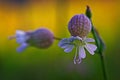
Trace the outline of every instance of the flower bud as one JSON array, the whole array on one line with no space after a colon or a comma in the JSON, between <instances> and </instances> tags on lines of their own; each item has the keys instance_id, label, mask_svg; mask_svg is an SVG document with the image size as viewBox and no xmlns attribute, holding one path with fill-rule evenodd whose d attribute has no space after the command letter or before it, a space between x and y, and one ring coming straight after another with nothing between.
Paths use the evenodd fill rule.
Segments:
<instances>
[{"instance_id":1,"label":"flower bud","mask_svg":"<svg viewBox=\"0 0 120 80\"><path fill-rule=\"evenodd\" d=\"M92 26L91 28L91 22L88 18L88 17L83 14L80 14L73 16L71 20L69 22L68 26L69 32L70 32L72 36L78 36L82 38L86 37L91 30Z\"/></svg>"},{"instance_id":2,"label":"flower bud","mask_svg":"<svg viewBox=\"0 0 120 80\"><path fill-rule=\"evenodd\" d=\"M28 32L27 35L31 36L30 37L27 41L28 44L35 47L40 48L47 48L52 45L52 44L54 40L53 35L49 30L42 28L40 29L38 29L32 32Z\"/></svg>"},{"instance_id":3,"label":"flower bud","mask_svg":"<svg viewBox=\"0 0 120 80\"><path fill-rule=\"evenodd\" d=\"M85 13L88 18L91 19L92 15L90 7L87 5L86 8L86 12Z\"/></svg>"}]
</instances>

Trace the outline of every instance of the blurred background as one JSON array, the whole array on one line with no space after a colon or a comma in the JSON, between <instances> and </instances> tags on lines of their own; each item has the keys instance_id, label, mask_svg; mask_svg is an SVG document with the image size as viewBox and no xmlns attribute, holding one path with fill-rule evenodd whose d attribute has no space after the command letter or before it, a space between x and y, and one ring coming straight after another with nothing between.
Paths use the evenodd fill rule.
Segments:
<instances>
[{"instance_id":1,"label":"blurred background","mask_svg":"<svg viewBox=\"0 0 120 80\"><path fill-rule=\"evenodd\" d=\"M86 7L86 5L89 5L92 11L92 17L93 23L99 32L107 47L106 48L104 55L105 55L106 71L107 71L109 80L119 80L120 68L119 70L120 64L119 60L120 56L120 41L119 43L120 35L120 1L118 0L0 0L0 80L103 80L103 75L101 67L101 63L100 58L98 54L96 54L93 56L87 53L87 57L83 60L81 64L77 65L73 64L74 51L70 52L72 53L66 54L62 49L58 47L58 42L60 41L55 41L54 43L50 48L46 49L39 49L32 47L27 48L23 53L18 53L17 54L16 49L19 45L17 44L15 40L9 41L7 37L14 34L16 30L22 30L26 31L38 29L38 28L43 27L48 29L52 31L56 37L64 38L65 37L70 37L70 35L67 28L68 23L72 16L76 14L78 14L85 13Z\"/></svg>"}]
</instances>

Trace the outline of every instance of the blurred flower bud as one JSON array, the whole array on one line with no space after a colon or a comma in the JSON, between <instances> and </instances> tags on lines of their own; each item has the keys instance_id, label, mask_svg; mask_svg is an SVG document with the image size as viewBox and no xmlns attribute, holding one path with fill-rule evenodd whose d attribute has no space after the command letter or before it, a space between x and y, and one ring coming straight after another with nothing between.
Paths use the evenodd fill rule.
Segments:
<instances>
[{"instance_id":1,"label":"blurred flower bud","mask_svg":"<svg viewBox=\"0 0 120 80\"><path fill-rule=\"evenodd\" d=\"M71 34L71 35L75 37L78 36L82 38L86 37L91 30L92 26L91 28L91 22L88 17L83 14L80 14L73 16L71 20L69 22L68 27L69 31Z\"/></svg>"},{"instance_id":2,"label":"blurred flower bud","mask_svg":"<svg viewBox=\"0 0 120 80\"><path fill-rule=\"evenodd\" d=\"M16 48L17 52L21 52L25 50L28 46L31 46L39 48L47 48L51 46L54 40L53 34L48 30L43 28L39 29L38 29L34 31L25 32L20 30L17 30L15 35L11 36L10 36L7 38L11 40L12 39L16 39L16 42L20 44L20 45L17 49Z\"/></svg>"},{"instance_id":3,"label":"blurred flower bud","mask_svg":"<svg viewBox=\"0 0 120 80\"><path fill-rule=\"evenodd\" d=\"M47 48L52 45L53 41L54 41L54 37L52 33L48 30L43 28L39 29L38 29L32 32L28 32L27 34L31 37L27 40L27 43L31 46L37 47L38 48Z\"/></svg>"},{"instance_id":4,"label":"blurred flower bud","mask_svg":"<svg viewBox=\"0 0 120 80\"><path fill-rule=\"evenodd\" d=\"M85 13L88 18L91 19L92 15L90 7L87 5L87 8Z\"/></svg>"}]
</instances>

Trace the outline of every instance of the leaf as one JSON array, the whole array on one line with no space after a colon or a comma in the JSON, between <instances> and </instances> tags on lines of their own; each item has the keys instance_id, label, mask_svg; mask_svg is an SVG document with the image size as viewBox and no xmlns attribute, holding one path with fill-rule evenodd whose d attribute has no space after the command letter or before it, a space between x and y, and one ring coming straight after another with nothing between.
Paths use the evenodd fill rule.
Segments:
<instances>
[{"instance_id":1,"label":"leaf","mask_svg":"<svg viewBox=\"0 0 120 80\"><path fill-rule=\"evenodd\" d=\"M103 52L105 49L105 45L103 41L99 35L97 31L94 27L93 25L92 27L92 31L91 31L94 37L97 47L96 53L103 53Z\"/></svg>"}]
</instances>

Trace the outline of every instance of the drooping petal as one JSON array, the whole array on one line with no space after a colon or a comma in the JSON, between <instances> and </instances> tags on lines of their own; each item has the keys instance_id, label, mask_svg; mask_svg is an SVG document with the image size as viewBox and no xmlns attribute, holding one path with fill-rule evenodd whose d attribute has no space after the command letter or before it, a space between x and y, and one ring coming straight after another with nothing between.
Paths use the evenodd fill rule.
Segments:
<instances>
[{"instance_id":1,"label":"drooping petal","mask_svg":"<svg viewBox=\"0 0 120 80\"><path fill-rule=\"evenodd\" d=\"M67 53L71 52L74 47L74 45L70 45L66 48L65 49L64 51Z\"/></svg>"},{"instance_id":2,"label":"drooping petal","mask_svg":"<svg viewBox=\"0 0 120 80\"><path fill-rule=\"evenodd\" d=\"M88 51L90 54L94 55L95 54L94 51L98 48L94 45L92 44L86 44L85 47Z\"/></svg>"},{"instance_id":3,"label":"drooping petal","mask_svg":"<svg viewBox=\"0 0 120 80\"><path fill-rule=\"evenodd\" d=\"M27 37L26 38L26 33L23 31L17 30L16 33L16 39L17 43L19 43L20 44L25 42Z\"/></svg>"},{"instance_id":4,"label":"drooping petal","mask_svg":"<svg viewBox=\"0 0 120 80\"><path fill-rule=\"evenodd\" d=\"M76 52L74 58L74 64L80 64L82 60L82 59L79 55L79 47L76 47Z\"/></svg>"},{"instance_id":5,"label":"drooping petal","mask_svg":"<svg viewBox=\"0 0 120 80\"><path fill-rule=\"evenodd\" d=\"M61 40L58 45L60 47L62 47L64 44L69 42L67 38L65 38Z\"/></svg>"},{"instance_id":6,"label":"drooping petal","mask_svg":"<svg viewBox=\"0 0 120 80\"><path fill-rule=\"evenodd\" d=\"M95 51L97 48L97 46L96 45L87 43L87 45L90 49L91 47L91 50Z\"/></svg>"},{"instance_id":7,"label":"drooping petal","mask_svg":"<svg viewBox=\"0 0 120 80\"><path fill-rule=\"evenodd\" d=\"M16 38L16 42L20 44L25 42L25 39L23 38Z\"/></svg>"},{"instance_id":8,"label":"drooping petal","mask_svg":"<svg viewBox=\"0 0 120 80\"><path fill-rule=\"evenodd\" d=\"M21 46L17 48L17 52L21 52L25 50L28 46L28 44L27 43L23 43L20 45Z\"/></svg>"},{"instance_id":9,"label":"drooping petal","mask_svg":"<svg viewBox=\"0 0 120 80\"><path fill-rule=\"evenodd\" d=\"M73 37L69 38L65 38L60 41L58 45L59 47L63 48L67 48L71 46L75 46L74 45L73 43L74 39Z\"/></svg>"},{"instance_id":10,"label":"drooping petal","mask_svg":"<svg viewBox=\"0 0 120 80\"><path fill-rule=\"evenodd\" d=\"M82 45L79 49L79 58L85 58L86 56L86 54L83 46Z\"/></svg>"},{"instance_id":11,"label":"drooping petal","mask_svg":"<svg viewBox=\"0 0 120 80\"><path fill-rule=\"evenodd\" d=\"M70 45L68 44L64 44L60 46L62 47L60 48L66 48Z\"/></svg>"},{"instance_id":12,"label":"drooping petal","mask_svg":"<svg viewBox=\"0 0 120 80\"><path fill-rule=\"evenodd\" d=\"M86 37L85 42L95 42L95 40L91 38L87 38Z\"/></svg>"}]
</instances>

